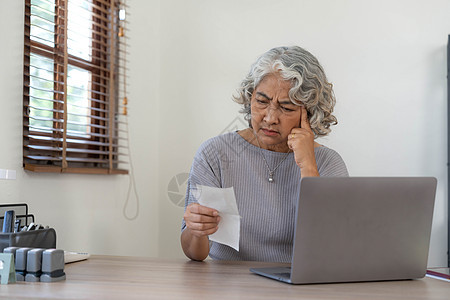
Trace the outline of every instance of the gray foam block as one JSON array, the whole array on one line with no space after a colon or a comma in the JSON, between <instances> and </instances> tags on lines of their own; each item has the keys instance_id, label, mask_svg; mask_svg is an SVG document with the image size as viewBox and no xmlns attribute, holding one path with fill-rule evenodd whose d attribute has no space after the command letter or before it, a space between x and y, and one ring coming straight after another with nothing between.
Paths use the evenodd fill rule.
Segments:
<instances>
[{"instance_id":1,"label":"gray foam block","mask_svg":"<svg viewBox=\"0 0 450 300\"><path fill-rule=\"evenodd\" d=\"M41 249L38 248L28 251L27 260L27 266L26 270L25 281L30 282L36 282L40 281L42 261L42 253L43 253L45 249Z\"/></svg>"},{"instance_id":2,"label":"gray foam block","mask_svg":"<svg viewBox=\"0 0 450 300\"><path fill-rule=\"evenodd\" d=\"M3 249L3 253L12 253L15 259L15 255L18 248L19 250L19 247L8 247Z\"/></svg>"},{"instance_id":3,"label":"gray foam block","mask_svg":"<svg viewBox=\"0 0 450 300\"><path fill-rule=\"evenodd\" d=\"M42 274L40 278L41 282L53 282L58 281L65 280L66 276L64 272L64 251L57 249L48 249L43 252L42 257Z\"/></svg>"},{"instance_id":4,"label":"gray foam block","mask_svg":"<svg viewBox=\"0 0 450 300\"><path fill-rule=\"evenodd\" d=\"M24 281L25 279L27 263L27 258L28 252L33 249L31 248L20 248L16 250L15 260L16 276L16 281Z\"/></svg>"}]
</instances>

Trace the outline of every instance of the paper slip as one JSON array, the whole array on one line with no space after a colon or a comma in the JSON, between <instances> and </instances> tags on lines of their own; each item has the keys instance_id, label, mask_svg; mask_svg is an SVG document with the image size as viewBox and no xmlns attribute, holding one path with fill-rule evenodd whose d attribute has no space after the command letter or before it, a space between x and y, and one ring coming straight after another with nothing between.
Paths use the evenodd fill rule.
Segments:
<instances>
[{"instance_id":1,"label":"paper slip","mask_svg":"<svg viewBox=\"0 0 450 300\"><path fill-rule=\"evenodd\" d=\"M209 240L229 246L239 251L240 223L240 218L233 187L227 188L220 188L197 185L197 189L192 191L199 204L208 207L216 209L219 213L220 218L221 218L218 229L215 233L209 236Z\"/></svg>"}]
</instances>

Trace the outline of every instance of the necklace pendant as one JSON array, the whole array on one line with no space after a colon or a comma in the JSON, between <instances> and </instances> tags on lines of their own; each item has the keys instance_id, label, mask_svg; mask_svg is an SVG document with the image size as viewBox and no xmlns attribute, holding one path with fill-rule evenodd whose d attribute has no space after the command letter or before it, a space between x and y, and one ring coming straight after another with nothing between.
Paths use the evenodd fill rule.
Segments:
<instances>
[{"instance_id":1,"label":"necklace pendant","mask_svg":"<svg viewBox=\"0 0 450 300\"><path fill-rule=\"evenodd\" d=\"M273 177L273 172L271 172L270 171L268 180L271 184L274 180Z\"/></svg>"}]
</instances>

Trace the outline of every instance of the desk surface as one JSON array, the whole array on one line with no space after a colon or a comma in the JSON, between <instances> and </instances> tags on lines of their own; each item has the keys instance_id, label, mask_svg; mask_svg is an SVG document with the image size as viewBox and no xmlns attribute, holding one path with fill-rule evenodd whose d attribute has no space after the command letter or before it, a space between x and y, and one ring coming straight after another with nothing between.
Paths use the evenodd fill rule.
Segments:
<instances>
[{"instance_id":1,"label":"desk surface","mask_svg":"<svg viewBox=\"0 0 450 300\"><path fill-rule=\"evenodd\" d=\"M215 299L318 299L432 299L449 299L450 291L450 283L430 278L402 281L303 285L290 285L258 276L249 272L249 267L260 267L277 265L272 263L244 262L224 262L216 261L196 262L185 260L167 260L148 258L105 256L92 256L89 260L65 265L67 280L51 283L38 283L22 282L0 286L0 299L22 299L26 298L33 299Z\"/></svg>"}]
</instances>

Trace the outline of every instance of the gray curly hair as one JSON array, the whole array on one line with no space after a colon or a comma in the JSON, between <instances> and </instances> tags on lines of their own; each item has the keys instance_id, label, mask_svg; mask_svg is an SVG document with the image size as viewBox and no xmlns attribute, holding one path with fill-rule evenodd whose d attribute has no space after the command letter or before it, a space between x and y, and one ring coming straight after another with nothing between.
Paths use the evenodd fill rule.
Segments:
<instances>
[{"instance_id":1,"label":"gray curly hair","mask_svg":"<svg viewBox=\"0 0 450 300\"><path fill-rule=\"evenodd\" d=\"M279 73L283 79L291 81L292 85L289 93L290 101L296 105L304 105L307 111L311 128L316 137L325 136L331 131L330 126L337 124L337 119L332 114L336 100L332 88L332 84L328 82L326 76L322 67L314 56L303 48L296 46L289 47L278 47L272 49L260 56L252 66L250 71L237 90L237 95L233 96L233 100L244 107L239 111L245 114L244 118L249 122L251 128L251 98L255 89L265 76L272 73Z\"/></svg>"}]
</instances>

